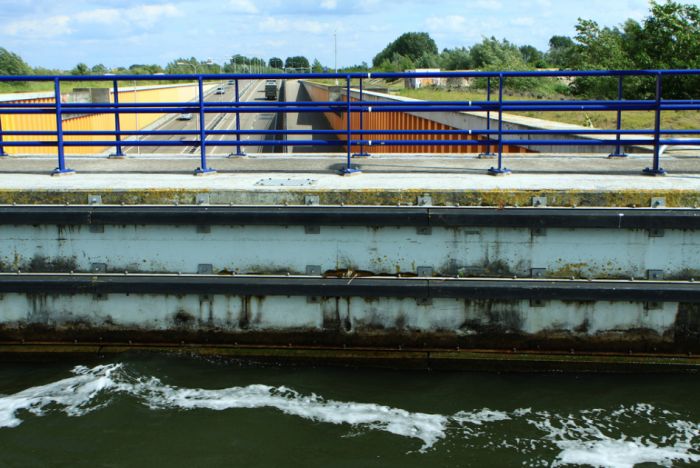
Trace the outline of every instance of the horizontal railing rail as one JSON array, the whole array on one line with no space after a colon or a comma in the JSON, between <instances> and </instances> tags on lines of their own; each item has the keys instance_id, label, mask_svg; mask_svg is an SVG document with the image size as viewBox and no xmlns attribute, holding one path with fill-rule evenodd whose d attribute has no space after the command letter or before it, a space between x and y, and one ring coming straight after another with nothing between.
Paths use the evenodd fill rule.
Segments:
<instances>
[{"instance_id":1,"label":"horizontal railing rail","mask_svg":"<svg viewBox=\"0 0 700 468\"><path fill-rule=\"evenodd\" d=\"M55 174L72 173L66 165L65 148L70 147L114 147L116 156L124 156L124 147L165 147L180 146L200 149L200 165L194 173L201 174L216 172L207 164L207 146L236 146L236 155L244 155L243 147L313 146L324 147L345 146L344 175L358 172L351 164L352 156L367 156L366 148L381 146L421 147L426 146L464 147L486 147L482 156L494 156L498 164L487 171L494 175L510 173L503 163L505 147L607 146L616 148L608 156L625 157L623 146L637 145L653 147L652 165L642 172L651 175L665 175L660 162L664 146L700 146L700 129L662 129L661 124L662 111L700 111L700 99L663 99L663 80L667 77L700 76L700 70L597 70L590 71L419 72L383 73L238 74L54 76L0 76L0 82L52 82L54 102L22 102L18 96L0 103L0 156L7 156L5 148L56 147L58 162ZM367 79L398 79L403 78L454 78L486 80L486 100L448 100L382 99L379 93L365 94L364 84ZM508 78L558 78L598 77L617 78L617 99L504 100L504 90ZM340 96L338 100L298 102L281 101L265 102L241 100L240 80L341 79L342 86L328 86ZM445 112L485 112L484 128L456 129L364 129L365 113L416 113ZM616 113L616 129L574 128L504 128L503 112L575 112L600 111ZM255 113L334 113L344 120L346 128L299 130L277 129L240 129L240 115ZM193 102L119 102L119 82L142 81L196 82L197 99ZM133 114L193 114L199 129L146 129L122 130L120 117ZM82 81L109 82L113 102L89 103L61 102L61 84ZM14 115L52 116L56 129L3 130L2 117ZM77 115L82 117L102 114L113 115L113 130L65 130L63 121ZM655 81L653 99L623 99L624 77L647 77ZM205 101L205 84L221 80L232 82L235 87L234 100ZM622 129L623 112L654 112L654 127L650 129ZM207 128L205 115L214 114L235 114L235 129ZM276 138L305 135L311 138L295 140ZM359 128L353 128L352 118L359 115ZM140 136L164 138L141 141ZM260 136L256 139L244 140L243 136ZM342 139L318 139L319 135ZM216 140L206 140L211 136L221 137ZM359 148L359 152L353 154L352 147Z\"/></svg>"}]
</instances>

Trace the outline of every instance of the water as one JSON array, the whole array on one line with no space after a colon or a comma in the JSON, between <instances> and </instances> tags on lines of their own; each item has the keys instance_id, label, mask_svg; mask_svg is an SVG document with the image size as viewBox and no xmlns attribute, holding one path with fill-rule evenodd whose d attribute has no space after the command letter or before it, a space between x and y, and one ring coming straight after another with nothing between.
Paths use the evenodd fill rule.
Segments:
<instances>
[{"instance_id":1,"label":"water","mask_svg":"<svg viewBox=\"0 0 700 468\"><path fill-rule=\"evenodd\" d=\"M166 466L315 467L538 466L700 466L700 380L697 376L539 375L444 373L314 368L248 367L232 362L178 357L137 355L96 362L45 364L3 364L0 368L0 467L63 466L77 467Z\"/></svg>"}]
</instances>

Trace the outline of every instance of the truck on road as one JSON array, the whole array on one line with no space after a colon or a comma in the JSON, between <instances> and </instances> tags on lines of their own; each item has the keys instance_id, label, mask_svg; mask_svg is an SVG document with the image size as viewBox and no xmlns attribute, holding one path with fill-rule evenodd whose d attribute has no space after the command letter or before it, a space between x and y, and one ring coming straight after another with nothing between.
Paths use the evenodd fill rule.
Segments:
<instances>
[{"instance_id":1,"label":"truck on road","mask_svg":"<svg viewBox=\"0 0 700 468\"><path fill-rule=\"evenodd\" d=\"M265 96L267 100L276 100L277 98L277 84L276 80L267 80L265 86Z\"/></svg>"}]
</instances>

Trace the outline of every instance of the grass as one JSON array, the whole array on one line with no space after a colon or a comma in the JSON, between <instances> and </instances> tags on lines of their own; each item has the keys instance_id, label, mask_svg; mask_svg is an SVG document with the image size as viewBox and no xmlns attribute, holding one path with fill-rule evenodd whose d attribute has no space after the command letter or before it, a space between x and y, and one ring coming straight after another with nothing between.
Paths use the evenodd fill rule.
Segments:
<instances>
[{"instance_id":1,"label":"grass","mask_svg":"<svg viewBox=\"0 0 700 468\"><path fill-rule=\"evenodd\" d=\"M382 80L365 80L365 86L383 86L388 88L391 94L423 100L440 101L481 101L487 98L485 89L454 89L430 87L415 89L406 89L402 79L389 82ZM512 114L552 121L572 124L600 129L616 129L616 112L590 111L552 111L550 112L512 112ZM700 111L663 111L662 116L662 128L672 130L695 130L700 129ZM654 113L650 111L625 111L622 117L622 129L635 130L654 129ZM549 100L572 99L570 95L551 93L544 96L540 94L516 92L507 89L504 93L504 100ZM328 79L313 79L314 82L329 85L334 85L336 80ZM355 87L359 84L354 79L351 84ZM497 99L497 92L492 94L492 99ZM345 85L342 79L339 84Z\"/></svg>"},{"instance_id":2,"label":"grass","mask_svg":"<svg viewBox=\"0 0 700 468\"><path fill-rule=\"evenodd\" d=\"M603 129L614 129L616 125L616 112L590 111L571 112L553 111L549 112L513 112L513 114L553 121ZM445 100L464 100L469 101L486 100L486 90L453 90L434 88L408 89L395 85L389 90L394 94L417 99L438 101ZM664 111L662 115L662 128L667 129L679 130L700 129L700 111ZM652 129L654 125L654 113L650 111L628 111L623 113L622 124L622 129ZM535 95L509 92L504 95L504 100L536 100ZM551 95L543 98L547 100L572 99L562 95Z\"/></svg>"}]
</instances>

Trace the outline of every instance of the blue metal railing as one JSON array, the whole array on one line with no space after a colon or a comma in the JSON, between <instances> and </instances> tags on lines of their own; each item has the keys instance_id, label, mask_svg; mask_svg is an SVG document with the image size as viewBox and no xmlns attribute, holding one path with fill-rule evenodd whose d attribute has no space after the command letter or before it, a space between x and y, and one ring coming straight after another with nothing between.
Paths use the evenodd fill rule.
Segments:
<instances>
[{"instance_id":1,"label":"blue metal railing","mask_svg":"<svg viewBox=\"0 0 700 468\"><path fill-rule=\"evenodd\" d=\"M200 166L194 173L201 174L215 172L207 163L207 146L236 146L236 155L246 155L241 147L293 146L346 147L344 174L359 172L350 165L352 156L367 156L366 146L486 146L484 156L494 156L498 163L487 172L494 175L510 173L503 163L504 146L613 146L610 157L625 157L623 145L653 145L652 165L642 172L651 175L666 174L660 163L662 146L685 145L700 145L700 130L665 130L660 126L663 111L700 110L700 99L662 99L662 79L671 76L700 76L700 70L636 70L631 71L562 71L374 73L329 74L325 73L297 74L232 74L69 76L0 76L0 82L53 82L55 103L0 102L0 115L27 114L55 114L56 130L4 131L0 119L0 156L6 156L5 147L56 147L58 162L55 175L72 172L66 165L65 152L66 147L115 147L115 156L124 156L125 137L136 136L193 137L188 139L128 140L128 146L180 146L200 148ZM367 101L363 83L370 78L385 79L416 78L478 78L486 80L486 101ZM504 91L508 78L617 77L617 100L504 100ZM344 79L344 99L320 102L249 102L240 100L239 81L261 79ZM485 129L433 130L364 129L364 114L368 112L486 112ZM504 129L503 114L503 112L606 111L617 113L615 130L581 129ZM345 128L337 130L241 130L239 116L243 113L287 113L292 112L336 112L345 114ZM198 98L197 102L152 102L124 103L119 101L118 82L138 81L196 81ZM192 113L197 116L199 130L122 130L119 116L125 114L164 114ZM111 81L114 98L111 103L61 103L61 83L79 81ZM64 114L88 114L114 114L114 130L88 131L68 131L63 128ZM623 79L629 76L646 77L655 80L654 99L623 99ZM234 80L235 93L233 101L206 101L204 91L206 81ZM654 113L654 129L622 130L623 111L647 111ZM207 113L231 113L236 115L235 130L206 129ZM286 140L242 140L243 135L262 136L313 135L344 136L346 141L324 139ZM11 141L6 137L53 137L54 141L37 140ZM401 139L370 139L375 135L415 137L421 135L422 139L405 138ZM353 101L352 79L359 83L359 97ZM498 100L492 100L493 80L498 81ZM352 129L352 113L359 114L359 128ZM65 139L79 137L111 137L98 140ZM491 114L497 113L497 127L492 129ZM207 141L213 135L236 138ZM454 136L459 139L442 140L440 136ZM692 138L673 138L674 135L692 135ZM352 155L352 147L358 147L360 151ZM577 138L584 134L591 138Z\"/></svg>"}]
</instances>

